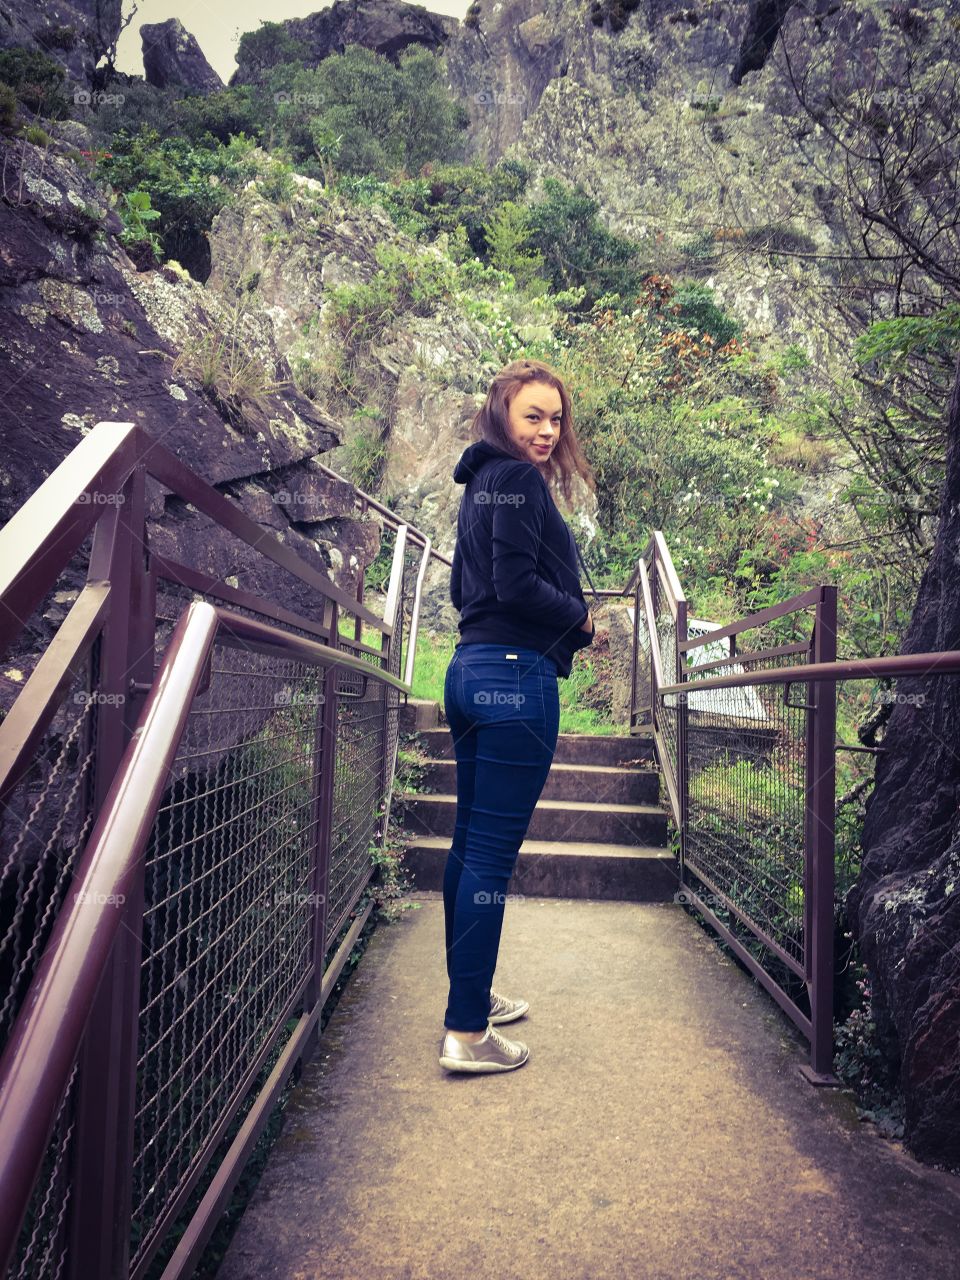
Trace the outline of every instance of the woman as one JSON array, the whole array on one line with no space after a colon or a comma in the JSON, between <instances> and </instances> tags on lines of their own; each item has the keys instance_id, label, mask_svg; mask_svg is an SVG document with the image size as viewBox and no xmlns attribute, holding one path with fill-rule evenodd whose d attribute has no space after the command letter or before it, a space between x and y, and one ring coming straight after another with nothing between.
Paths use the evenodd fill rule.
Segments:
<instances>
[{"instance_id":1,"label":"woman","mask_svg":"<svg viewBox=\"0 0 960 1280\"><path fill-rule=\"evenodd\" d=\"M574 435L569 395L557 374L541 361L529 359L511 362L496 375L472 428L480 438L461 455L453 479L466 487L460 505L450 588L453 605L460 611L460 639L446 672L443 707L453 736L457 768L457 808L455 830L443 881L449 995L440 1064L450 1071L477 1072L504 1071L521 1066L530 1055L525 1043L504 1038L493 1026L522 1016L530 1005L492 992L507 887L527 828L551 765L559 731L558 679L570 675L573 652L593 642L593 621L579 585L576 543L550 492L558 487L569 507L574 472L595 489L595 480Z\"/></svg>"}]
</instances>

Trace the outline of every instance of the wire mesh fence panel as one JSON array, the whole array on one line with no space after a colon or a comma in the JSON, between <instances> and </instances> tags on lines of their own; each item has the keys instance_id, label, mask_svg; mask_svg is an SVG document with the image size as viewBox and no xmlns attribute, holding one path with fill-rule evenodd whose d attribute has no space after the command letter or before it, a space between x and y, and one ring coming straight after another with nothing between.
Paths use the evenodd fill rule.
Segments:
<instances>
[{"instance_id":1,"label":"wire mesh fence panel","mask_svg":"<svg viewBox=\"0 0 960 1280\"><path fill-rule=\"evenodd\" d=\"M335 935L369 878L397 743L400 692L359 671L324 666L260 652L224 633L215 641L192 704L142 856L143 921L137 876L133 928L141 925L139 965L122 969L140 989L136 1044L116 1049L133 1092L133 1167L126 1161L101 1198L130 1192L129 1267L148 1276L163 1267L245 1115L319 987L314 950L327 904L328 938ZM35 749L29 768L6 793L0 816L0 1050L11 1035L58 915L67 903L76 868L135 718L100 707L100 640ZM173 630L191 602L201 600L317 643L328 644L333 605L322 574L315 583L262 555L259 541L208 539L209 519L187 500L167 512L181 526L174 541L163 528L150 530L155 579L124 536L100 548L116 600L130 600L130 615L106 636L105 680L121 703L147 694L151 611L142 612L156 582L153 670L162 662ZM119 1008L134 1009L115 974L110 1005L97 1004L61 1102L20 1231L10 1275L41 1280L76 1271L75 1244L86 1257L82 1227L97 1196L81 1194L83 1172L94 1165L107 1132L91 1052ZM411 580L422 553L409 545L393 641L381 654L352 651L374 669L400 675ZM50 640L50 628L28 626L14 656L26 674ZM49 590L41 606L47 622L62 619L78 577ZM114 1117L122 1150L131 1137L121 1100ZM76 617L89 628L98 597L87 594ZM104 1247L103 1258L124 1243L125 1215ZM163 558L188 546L194 565L181 568ZM364 644L379 647L382 632L365 622Z\"/></svg>"},{"instance_id":2,"label":"wire mesh fence panel","mask_svg":"<svg viewBox=\"0 0 960 1280\"><path fill-rule=\"evenodd\" d=\"M322 705L322 669L299 662L274 658L217 643L213 649L209 689L196 696L170 774L170 784L152 830L146 854L143 949L135 1122L131 1256L134 1267L149 1249L166 1217L177 1207L216 1133L242 1095L265 1047L275 1041L310 970L312 926L316 905L312 891L317 721Z\"/></svg>"},{"instance_id":3,"label":"wire mesh fence panel","mask_svg":"<svg viewBox=\"0 0 960 1280\"><path fill-rule=\"evenodd\" d=\"M92 657L57 711L27 769L0 805L0 1050L5 1046L59 911L67 897L77 861L94 821L91 798L100 692L96 686L96 661Z\"/></svg>"},{"instance_id":4,"label":"wire mesh fence panel","mask_svg":"<svg viewBox=\"0 0 960 1280\"><path fill-rule=\"evenodd\" d=\"M657 592L654 625L663 681L668 684L677 682L677 625L676 618L662 589ZM678 722L680 703L676 692L661 695L657 711L656 725L661 741L662 763L668 768L674 781L679 777L679 745Z\"/></svg>"},{"instance_id":5,"label":"wire mesh fence panel","mask_svg":"<svg viewBox=\"0 0 960 1280\"><path fill-rule=\"evenodd\" d=\"M639 725L649 725L651 721L651 637L642 598L638 606L636 596L633 605L635 634L635 666L633 703L634 709L633 723Z\"/></svg>"},{"instance_id":6,"label":"wire mesh fence panel","mask_svg":"<svg viewBox=\"0 0 960 1280\"><path fill-rule=\"evenodd\" d=\"M391 782L397 742L400 691L354 672L342 672L338 680L337 743L327 924L328 949L332 948L371 872L371 846L383 837L383 808ZM408 548L400 587L395 628L386 658L363 652L355 653L362 661L396 676L400 675L406 626L405 611L410 589L409 579L417 550ZM352 651L348 638L340 637L341 648Z\"/></svg>"},{"instance_id":7,"label":"wire mesh fence panel","mask_svg":"<svg viewBox=\"0 0 960 1280\"><path fill-rule=\"evenodd\" d=\"M67 1274L73 1181L72 1172L77 1101L78 1067L75 1063L57 1114L38 1178L21 1228L16 1252L7 1275L10 1280L59 1280Z\"/></svg>"},{"instance_id":8,"label":"wire mesh fence panel","mask_svg":"<svg viewBox=\"0 0 960 1280\"><path fill-rule=\"evenodd\" d=\"M27 769L0 805L0 980L0 1051L7 1044L61 908L68 902L76 867L94 820L92 797L100 691L97 685L96 647L51 721ZM45 1280L62 1275L68 1242L77 1063L62 1101L20 1235L10 1275L18 1280Z\"/></svg>"},{"instance_id":9,"label":"wire mesh fence panel","mask_svg":"<svg viewBox=\"0 0 960 1280\"><path fill-rule=\"evenodd\" d=\"M730 637L721 640L687 651L693 662L687 668L687 827L685 835L684 871L702 882L701 897L775 976L780 985L792 984L791 972L803 971L804 955L806 764L807 710L786 702L784 685L756 684L697 691L698 666L730 656ZM756 659L749 655L784 643L785 630L810 633L811 617L801 610L787 627L783 622L737 634L736 663L702 672L702 678L772 669L807 660L795 653ZM804 704L807 685L792 686L789 703ZM692 622L689 634L709 635L711 626ZM750 649L744 649L744 635L749 637Z\"/></svg>"}]
</instances>

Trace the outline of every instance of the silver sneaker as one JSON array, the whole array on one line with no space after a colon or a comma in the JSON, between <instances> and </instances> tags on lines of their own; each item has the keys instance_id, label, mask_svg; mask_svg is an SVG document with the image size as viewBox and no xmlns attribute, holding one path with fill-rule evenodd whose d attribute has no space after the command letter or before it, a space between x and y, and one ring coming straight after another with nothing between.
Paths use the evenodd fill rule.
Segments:
<instances>
[{"instance_id":1,"label":"silver sneaker","mask_svg":"<svg viewBox=\"0 0 960 1280\"><path fill-rule=\"evenodd\" d=\"M489 1022L496 1025L514 1020L524 1015L529 1009L529 1002L522 999L511 999L491 990Z\"/></svg>"},{"instance_id":2,"label":"silver sneaker","mask_svg":"<svg viewBox=\"0 0 960 1280\"><path fill-rule=\"evenodd\" d=\"M465 1042L448 1033L444 1037L439 1063L448 1070L475 1073L511 1070L520 1066L527 1061L530 1051L524 1042L506 1040L489 1022L484 1036L476 1042Z\"/></svg>"}]
</instances>

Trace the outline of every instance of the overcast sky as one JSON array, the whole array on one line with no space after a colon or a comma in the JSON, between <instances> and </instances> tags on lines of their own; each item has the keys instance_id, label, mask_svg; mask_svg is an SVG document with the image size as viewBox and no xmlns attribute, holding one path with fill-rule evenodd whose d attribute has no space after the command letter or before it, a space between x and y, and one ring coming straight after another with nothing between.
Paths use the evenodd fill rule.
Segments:
<instances>
[{"instance_id":1,"label":"overcast sky","mask_svg":"<svg viewBox=\"0 0 960 1280\"><path fill-rule=\"evenodd\" d=\"M141 24L161 22L175 16L195 36L208 61L226 82L236 68L235 51L240 35L247 31L256 30L263 20L275 21L304 16L330 6L321 0L139 0L136 14L118 42L117 69L128 73L143 74L142 47L139 29ZM465 15L470 0L430 0L424 7L430 11L461 18ZM133 0L123 0L124 17L130 12Z\"/></svg>"}]
</instances>

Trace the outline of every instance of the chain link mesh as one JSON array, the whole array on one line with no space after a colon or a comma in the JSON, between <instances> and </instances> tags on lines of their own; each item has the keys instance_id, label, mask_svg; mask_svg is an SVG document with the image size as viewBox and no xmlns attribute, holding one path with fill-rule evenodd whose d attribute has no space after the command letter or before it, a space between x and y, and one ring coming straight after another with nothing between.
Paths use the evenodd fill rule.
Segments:
<instances>
[{"instance_id":1,"label":"chain link mesh","mask_svg":"<svg viewBox=\"0 0 960 1280\"><path fill-rule=\"evenodd\" d=\"M59 1280L66 1272L72 1183L71 1168L74 1151L73 1137L76 1118L78 1067L76 1061L58 1110L37 1183L22 1225L16 1254L9 1273L10 1280Z\"/></svg>"},{"instance_id":2,"label":"chain link mesh","mask_svg":"<svg viewBox=\"0 0 960 1280\"><path fill-rule=\"evenodd\" d=\"M326 897L328 954L367 882L397 741L400 692L354 671L335 669L336 735L333 759L322 758L326 666L256 653L223 637L213 644L209 686L195 696L145 852L143 933L136 1071L130 1248L131 1268L156 1265L176 1220L213 1171L226 1137L260 1084L260 1076L293 1031L313 969L319 909ZM0 1049L9 1037L93 826L98 709L97 642L89 662L58 711L25 775L6 797L0 816L4 841L0 872ZM18 1280L47 1280L65 1273L71 1231L79 1097L83 1082L79 1056L74 1064L21 1230L11 1273ZM261 612L162 578L158 580L153 668L161 663L174 626L192 600L203 600L321 643L317 630ZM322 622L325 596L275 565L268 567L270 594L279 599L289 581L291 606ZM316 884L322 768L333 788L329 883ZM397 634L386 656L358 654L370 666L399 676L410 582L405 581L399 603ZM229 578L259 596L267 579L255 549L242 547ZM420 550L409 546L406 568L419 566Z\"/></svg>"},{"instance_id":3,"label":"chain link mesh","mask_svg":"<svg viewBox=\"0 0 960 1280\"><path fill-rule=\"evenodd\" d=\"M711 908L734 929L740 927L719 894L723 894L799 967L803 967L804 845L807 710L787 704L783 684L755 684L696 692L698 678L780 668L808 661L803 653L753 659L739 648L744 632L737 634L737 663L698 675L696 665L688 666L687 725L688 804L684 867L708 886L704 896ZM802 609L749 632L756 652L800 639L808 641L813 616ZM729 636L687 652L693 663L707 663L730 655ZM806 685L792 685L789 690L791 703L806 703ZM708 634L711 628L690 626L690 634Z\"/></svg>"},{"instance_id":4,"label":"chain link mesh","mask_svg":"<svg viewBox=\"0 0 960 1280\"><path fill-rule=\"evenodd\" d=\"M323 700L321 668L214 643L209 689L196 697L171 770L171 782L153 827L146 854L134 1157L131 1253L135 1266L153 1238L158 1222L174 1203L265 1046L278 1034L310 969L314 903L311 879L315 837L316 719Z\"/></svg>"},{"instance_id":5,"label":"chain link mesh","mask_svg":"<svg viewBox=\"0 0 960 1280\"><path fill-rule=\"evenodd\" d=\"M95 649L44 734L42 743L27 770L0 805L0 830L3 850L0 877L0 1049L6 1045L61 908L67 900L78 858L93 825L92 790L100 692L97 685ZM76 1102L76 1066L61 1104L19 1239L12 1276L20 1280L44 1280L61 1275L68 1225L69 1181Z\"/></svg>"}]
</instances>

